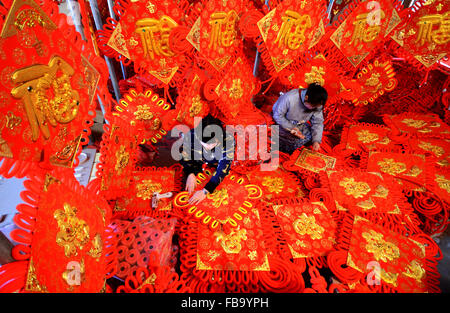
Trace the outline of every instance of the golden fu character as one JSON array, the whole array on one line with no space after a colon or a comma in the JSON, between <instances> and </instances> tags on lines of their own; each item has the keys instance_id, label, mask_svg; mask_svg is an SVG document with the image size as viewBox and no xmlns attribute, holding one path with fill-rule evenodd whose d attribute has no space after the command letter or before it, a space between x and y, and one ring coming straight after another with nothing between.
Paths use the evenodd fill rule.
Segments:
<instances>
[{"instance_id":1,"label":"golden fu character","mask_svg":"<svg viewBox=\"0 0 450 313\"><path fill-rule=\"evenodd\" d=\"M372 41L377 38L381 30L381 23L373 24L374 25L369 24L369 20L368 16L371 12L361 14L356 17L356 21L353 22L354 28L352 38L350 43L351 43L355 46L363 42L367 43ZM384 10L380 10L380 19L383 19L385 16ZM368 26L366 29L366 24Z\"/></svg>"},{"instance_id":2,"label":"golden fu character","mask_svg":"<svg viewBox=\"0 0 450 313\"><path fill-rule=\"evenodd\" d=\"M274 43L278 43L279 48L282 44L292 50L296 50L302 45L305 40L305 31L311 27L311 19L309 15L301 15L297 12L289 10L286 10L285 14L282 18L283 22L280 30ZM291 31L294 26L295 28L293 32Z\"/></svg>"},{"instance_id":3,"label":"golden fu character","mask_svg":"<svg viewBox=\"0 0 450 313\"><path fill-rule=\"evenodd\" d=\"M65 60L57 56L53 56L47 65L34 65L24 68L18 70L13 73L11 78L13 82L21 84L10 91L14 98L23 100L28 120L29 120L32 133L32 140L35 141L39 138L39 130L42 132L45 139L49 138L50 134L47 122L54 127L59 123L63 124L71 122L77 116L79 105L79 95L77 91L72 89L70 82L70 78L74 73L74 69ZM47 91L52 87L54 96L52 99L48 99Z\"/></svg>"},{"instance_id":4,"label":"golden fu character","mask_svg":"<svg viewBox=\"0 0 450 313\"><path fill-rule=\"evenodd\" d=\"M418 34L416 40L417 44L422 45L429 41L429 43L433 42L436 44L447 44L450 40L450 12L446 12L445 14L437 14L422 16L417 24L419 28ZM433 31L433 25L440 25L439 29Z\"/></svg>"},{"instance_id":5,"label":"golden fu character","mask_svg":"<svg viewBox=\"0 0 450 313\"><path fill-rule=\"evenodd\" d=\"M176 54L170 50L169 41L170 32L178 25L174 20L167 16L164 16L159 20L152 18L147 18L141 19L136 22L136 27L135 32L140 34L142 43L144 48L144 53L145 57L155 58L155 54L159 56L165 56L170 57Z\"/></svg>"},{"instance_id":6,"label":"golden fu character","mask_svg":"<svg viewBox=\"0 0 450 313\"><path fill-rule=\"evenodd\" d=\"M237 34L235 26L238 16L234 10L232 10L227 13L223 12L214 12L211 16L209 23L212 27L209 45L208 47L216 50L217 46L229 47L233 44Z\"/></svg>"},{"instance_id":7,"label":"golden fu character","mask_svg":"<svg viewBox=\"0 0 450 313\"><path fill-rule=\"evenodd\" d=\"M325 72L323 68L324 67L318 66L320 67L312 66L311 71L311 72L305 74L305 81L307 84L316 83L317 83L322 86L324 85L325 81L323 77L324 74L325 76Z\"/></svg>"}]
</instances>

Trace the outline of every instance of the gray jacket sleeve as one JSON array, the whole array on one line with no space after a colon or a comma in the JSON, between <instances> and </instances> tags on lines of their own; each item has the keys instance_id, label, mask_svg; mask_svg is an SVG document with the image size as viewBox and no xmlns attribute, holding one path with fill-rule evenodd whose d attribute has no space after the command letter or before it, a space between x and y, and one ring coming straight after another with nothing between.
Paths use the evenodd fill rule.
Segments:
<instances>
[{"instance_id":1,"label":"gray jacket sleeve","mask_svg":"<svg viewBox=\"0 0 450 313\"><path fill-rule=\"evenodd\" d=\"M280 96L276 103L274 104L273 109L273 117L276 123L281 126L285 129L289 131L293 129L295 125L289 121L286 117L287 111L288 113L290 103L289 98L286 94L282 94L284 95Z\"/></svg>"},{"instance_id":2,"label":"gray jacket sleeve","mask_svg":"<svg viewBox=\"0 0 450 313\"><path fill-rule=\"evenodd\" d=\"M311 121L312 140L313 144L315 142L321 143L322 142L322 138L324 125L324 119L322 110L318 112L316 112L311 116L310 123Z\"/></svg>"}]
</instances>

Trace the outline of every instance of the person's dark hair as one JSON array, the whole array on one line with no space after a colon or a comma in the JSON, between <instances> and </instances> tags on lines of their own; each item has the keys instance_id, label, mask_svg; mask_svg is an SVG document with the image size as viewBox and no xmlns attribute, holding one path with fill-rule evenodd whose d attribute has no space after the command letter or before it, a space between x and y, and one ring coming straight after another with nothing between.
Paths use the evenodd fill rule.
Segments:
<instances>
[{"instance_id":1,"label":"person's dark hair","mask_svg":"<svg viewBox=\"0 0 450 313\"><path fill-rule=\"evenodd\" d=\"M326 102L328 97L328 94L325 88L320 85L316 83L309 84L306 92L306 96L308 96L308 98L307 102L314 106L318 106L325 105Z\"/></svg>"},{"instance_id":2,"label":"person's dark hair","mask_svg":"<svg viewBox=\"0 0 450 313\"><path fill-rule=\"evenodd\" d=\"M200 138L203 142L207 142L214 138L214 133L210 136L205 136L205 128L210 125L215 125L219 126L222 130L224 135L225 134L224 127L224 125L221 120L216 118L209 114L208 115L202 118L201 126L201 130L202 138ZM196 131L200 132L200 122L199 124L195 130Z\"/></svg>"}]
</instances>

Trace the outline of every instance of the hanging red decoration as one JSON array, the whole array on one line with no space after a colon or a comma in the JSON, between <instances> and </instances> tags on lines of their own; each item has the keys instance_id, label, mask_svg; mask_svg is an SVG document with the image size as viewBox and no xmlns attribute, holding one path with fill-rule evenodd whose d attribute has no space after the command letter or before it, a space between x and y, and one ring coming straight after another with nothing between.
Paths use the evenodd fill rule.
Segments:
<instances>
[{"instance_id":1,"label":"hanging red decoration","mask_svg":"<svg viewBox=\"0 0 450 313\"><path fill-rule=\"evenodd\" d=\"M170 128L170 125L164 125L165 120L164 117L168 112L171 106L155 92L153 90L149 89L142 91L131 89L119 102L115 107L115 111L111 114L118 116L122 119L127 122L129 126L137 137L139 143L144 143L155 144L165 135Z\"/></svg>"},{"instance_id":2,"label":"hanging red decoration","mask_svg":"<svg viewBox=\"0 0 450 313\"><path fill-rule=\"evenodd\" d=\"M227 1L217 0L209 0L207 1L202 1L203 7L202 11L189 32L187 39L198 52L202 58L206 59L213 69L219 72L226 70L226 67L233 63L236 59L235 55L242 49L242 41L239 35L239 29L238 25L241 13L244 9L244 0L231 0Z\"/></svg>"},{"instance_id":3,"label":"hanging red decoration","mask_svg":"<svg viewBox=\"0 0 450 313\"><path fill-rule=\"evenodd\" d=\"M141 74L149 73L161 82L161 86L168 86L177 71L185 60L184 55L172 51L169 40L174 30L179 26L184 15L174 1L168 0L163 2L157 1L130 1L126 0L117 2L115 6L115 10L120 21L109 19L103 30L99 32L100 47L104 53L111 57L115 57L119 60L124 59L121 55L134 62L134 68L136 72Z\"/></svg>"},{"instance_id":4,"label":"hanging red decoration","mask_svg":"<svg viewBox=\"0 0 450 313\"><path fill-rule=\"evenodd\" d=\"M111 215L111 211L108 204L93 191L80 185L73 176L62 170L44 171L39 170L30 173L31 179L25 181L26 190L23 197L25 203L18 206L19 213L15 218L15 222L19 228L11 232L11 237L19 243L13 250L13 256L18 260L22 261L27 260L28 266L25 284L21 290L25 292L99 292L103 290L107 279L115 274L115 257L111 250L113 239L107 229Z\"/></svg>"},{"instance_id":5,"label":"hanging red decoration","mask_svg":"<svg viewBox=\"0 0 450 313\"><path fill-rule=\"evenodd\" d=\"M356 105L366 105L369 103L373 103L378 97L383 95L387 92L392 91L397 85L397 81L394 70L389 60L383 62L379 60L376 60L362 69L357 75L357 80L362 87L363 85L363 90L359 96L353 99L353 103Z\"/></svg>"},{"instance_id":6,"label":"hanging red decoration","mask_svg":"<svg viewBox=\"0 0 450 313\"><path fill-rule=\"evenodd\" d=\"M87 144L95 112L97 92L107 93L105 64L103 60L95 56L91 46L80 37L72 26L67 25L66 16L58 14L58 8L55 3L47 3L41 6L32 0L16 0L11 3L7 14L1 23L0 48L2 56L0 60L3 78L0 87L0 157L37 162L44 160L58 166L73 167L77 156L81 151L80 146Z\"/></svg>"},{"instance_id":7,"label":"hanging red decoration","mask_svg":"<svg viewBox=\"0 0 450 313\"><path fill-rule=\"evenodd\" d=\"M103 196L107 199L114 199L125 193L130 188L131 176L134 170L137 159L136 153L138 148L137 146L138 142L137 136L125 121L116 116L109 117L110 124L104 124L103 140L101 141L100 156L98 164L96 165L97 169L96 176L100 181L100 190Z\"/></svg>"},{"instance_id":8,"label":"hanging red decoration","mask_svg":"<svg viewBox=\"0 0 450 313\"><path fill-rule=\"evenodd\" d=\"M235 61L223 77L215 88L215 92L218 96L215 102L227 121L233 121L232 125L243 124L251 124L244 119L245 113L253 112L257 111L251 101L251 97L258 92L259 88L256 80L252 73L251 67L248 61L244 58L240 56ZM257 124L262 124L266 121L263 121Z\"/></svg>"},{"instance_id":9,"label":"hanging red decoration","mask_svg":"<svg viewBox=\"0 0 450 313\"><path fill-rule=\"evenodd\" d=\"M450 5L448 1L442 0L433 1L425 0L415 2L410 14L407 24L399 26L391 35L392 39L406 51L411 56L422 64L425 68L429 68L441 59L446 56L450 48L450 41L447 27Z\"/></svg>"},{"instance_id":10,"label":"hanging red decoration","mask_svg":"<svg viewBox=\"0 0 450 313\"><path fill-rule=\"evenodd\" d=\"M209 106L208 102L204 100L202 93L205 80L199 69L192 76L192 80L188 81L179 91L179 95L177 99L177 107L175 112L177 116L173 119L177 122L185 124L192 129L196 127L198 122L210 112Z\"/></svg>"},{"instance_id":11,"label":"hanging red decoration","mask_svg":"<svg viewBox=\"0 0 450 313\"><path fill-rule=\"evenodd\" d=\"M443 200L447 203L447 208L443 208L450 211L450 170L446 169L447 170L439 170L441 171L435 173L433 177L433 182L432 186L433 186L432 190Z\"/></svg>"},{"instance_id":12,"label":"hanging red decoration","mask_svg":"<svg viewBox=\"0 0 450 313\"><path fill-rule=\"evenodd\" d=\"M330 39L352 65L356 67L368 56L370 52L379 46L388 39L391 32L401 21L401 19L394 3L388 0L373 2L354 2L358 4L338 27L331 36Z\"/></svg>"},{"instance_id":13,"label":"hanging red decoration","mask_svg":"<svg viewBox=\"0 0 450 313\"><path fill-rule=\"evenodd\" d=\"M321 0L300 1L285 0L281 2L262 18L257 24L265 44L265 52L269 55L272 62L272 66L268 68L272 75L276 75L290 64L300 58L304 52L316 45L325 33L323 15L326 11L326 2Z\"/></svg>"}]
</instances>

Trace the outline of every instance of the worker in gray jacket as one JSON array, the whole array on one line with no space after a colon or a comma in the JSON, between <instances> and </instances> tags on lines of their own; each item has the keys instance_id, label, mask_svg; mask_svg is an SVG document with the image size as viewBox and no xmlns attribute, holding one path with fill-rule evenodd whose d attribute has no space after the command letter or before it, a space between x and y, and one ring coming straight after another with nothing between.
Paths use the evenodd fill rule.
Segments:
<instances>
[{"instance_id":1,"label":"worker in gray jacket","mask_svg":"<svg viewBox=\"0 0 450 313\"><path fill-rule=\"evenodd\" d=\"M322 140L324 118L323 117L323 109L328 97L327 91L323 87L316 83L312 83L305 89L294 89L286 93L282 94L273 106L273 117L276 123L281 126L279 130L280 151L291 154L297 149L305 145L312 144L313 151L319 151Z\"/></svg>"}]
</instances>

